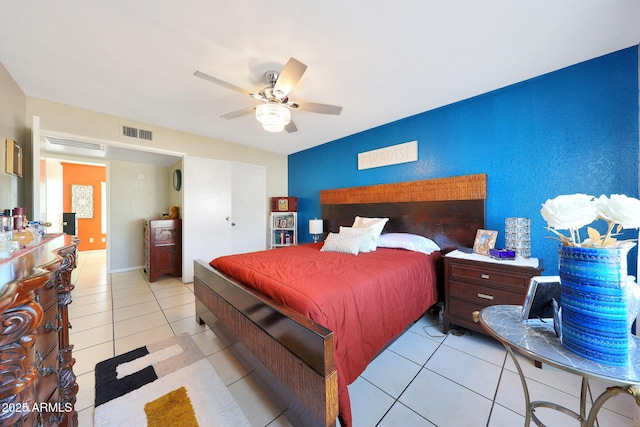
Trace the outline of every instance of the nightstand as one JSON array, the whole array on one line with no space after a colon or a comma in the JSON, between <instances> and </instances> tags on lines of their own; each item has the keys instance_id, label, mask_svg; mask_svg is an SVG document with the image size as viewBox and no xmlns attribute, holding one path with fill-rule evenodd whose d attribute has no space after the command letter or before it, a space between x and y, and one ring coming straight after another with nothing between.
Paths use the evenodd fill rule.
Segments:
<instances>
[{"instance_id":1,"label":"nightstand","mask_svg":"<svg viewBox=\"0 0 640 427\"><path fill-rule=\"evenodd\" d=\"M530 280L533 276L541 275L543 268L542 261L535 258L519 258L515 260L497 260L483 255L465 253L457 250L449 253L445 256L445 293L444 300L445 308L443 316L443 333L447 332L452 323L476 331L486 333L483 329L474 319L474 312L479 312L482 308L493 305L522 305L528 289Z\"/></svg>"}]
</instances>

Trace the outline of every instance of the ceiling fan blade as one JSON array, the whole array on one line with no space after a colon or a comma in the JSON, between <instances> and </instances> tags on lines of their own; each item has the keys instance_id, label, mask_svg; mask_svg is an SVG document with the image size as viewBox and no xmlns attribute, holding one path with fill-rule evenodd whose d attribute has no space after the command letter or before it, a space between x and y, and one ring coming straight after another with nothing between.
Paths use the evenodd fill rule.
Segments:
<instances>
[{"instance_id":1,"label":"ceiling fan blade","mask_svg":"<svg viewBox=\"0 0 640 427\"><path fill-rule=\"evenodd\" d=\"M221 115L220 117L226 119L231 119L243 116L244 115L248 114L254 111L256 107L252 106L253 107L248 107Z\"/></svg>"},{"instance_id":2,"label":"ceiling fan blade","mask_svg":"<svg viewBox=\"0 0 640 427\"><path fill-rule=\"evenodd\" d=\"M286 97L300 79L306 70L307 66L294 58L291 57L285 66L277 79L274 89L274 93L283 94L281 95L276 95L282 98Z\"/></svg>"},{"instance_id":3,"label":"ceiling fan blade","mask_svg":"<svg viewBox=\"0 0 640 427\"><path fill-rule=\"evenodd\" d=\"M299 109L311 112L325 114L335 115L339 115L342 111L342 107L325 104L316 103L308 102L300 102L296 101L295 104L297 104Z\"/></svg>"},{"instance_id":4,"label":"ceiling fan blade","mask_svg":"<svg viewBox=\"0 0 640 427\"><path fill-rule=\"evenodd\" d=\"M297 131L297 127L293 121L292 120L285 126L285 130L288 132L286 133L292 133Z\"/></svg>"},{"instance_id":5,"label":"ceiling fan blade","mask_svg":"<svg viewBox=\"0 0 640 427\"><path fill-rule=\"evenodd\" d=\"M198 77L213 83L243 94L251 96L253 95L251 92L242 88L206 73L205 73L198 70L194 72L194 76Z\"/></svg>"}]
</instances>

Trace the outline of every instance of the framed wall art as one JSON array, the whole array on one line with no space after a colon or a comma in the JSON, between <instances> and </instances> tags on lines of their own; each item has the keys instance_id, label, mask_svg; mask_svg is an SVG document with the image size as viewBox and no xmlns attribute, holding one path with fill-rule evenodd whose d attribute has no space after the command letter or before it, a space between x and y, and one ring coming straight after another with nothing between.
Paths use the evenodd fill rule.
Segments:
<instances>
[{"instance_id":1,"label":"framed wall art","mask_svg":"<svg viewBox=\"0 0 640 427\"><path fill-rule=\"evenodd\" d=\"M93 186L89 185L71 185L71 210L77 214L77 218L93 218L94 214L93 195Z\"/></svg>"},{"instance_id":2,"label":"framed wall art","mask_svg":"<svg viewBox=\"0 0 640 427\"><path fill-rule=\"evenodd\" d=\"M473 252L484 255L489 255L489 250L495 247L496 240L498 232L493 230L487 230L479 229L477 232L473 248Z\"/></svg>"},{"instance_id":3,"label":"framed wall art","mask_svg":"<svg viewBox=\"0 0 640 427\"><path fill-rule=\"evenodd\" d=\"M6 173L14 175L21 177L23 176L23 160L22 147L14 140L10 139L6 139L5 158L5 169Z\"/></svg>"}]
</instances>

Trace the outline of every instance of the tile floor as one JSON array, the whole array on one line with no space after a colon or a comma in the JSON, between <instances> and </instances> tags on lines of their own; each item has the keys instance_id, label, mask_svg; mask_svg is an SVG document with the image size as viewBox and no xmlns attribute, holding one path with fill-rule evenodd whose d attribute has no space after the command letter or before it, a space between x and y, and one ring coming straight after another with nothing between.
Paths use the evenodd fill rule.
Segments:
<instances>
[{"instance_id":1,"label":"tile floor","mask_svg":"<svg viewBox=\"0 0 640 427\"><path fill-rule=\"evenodd\" d=\"M436 316L424 316L374 360L357 380L349 386L355 427L382 426L464 426L511 427L524 425L524 400L521 385L513 363L501 345L483 334L442 335ZM208 328L197 325L194 319L194 299L192 285L167 276L153 283L148 283L140 270L106 275L104 251L79 252L77 269L73 272L73 302L69 307L72 326L71 335L76 363L74 368L79 386L76 407L81 427L93 426L94 368L97 362L148 343L187 331L208 357L254 426L290 426L286 419L257 387L250 374L241 367ZM577 410L580 385L579 379L575 376L547 368L539 369L523 358L521 363L528 379L532 399L554 401ZM632 426L634 405L631 396L619 395L609 401L598 417L600 426L613 427ZM578 424L565 415L545 408L536 411L548 427ZM603 385L592 385L592 391L598 394Z\"/></svg>"}]
</instances>

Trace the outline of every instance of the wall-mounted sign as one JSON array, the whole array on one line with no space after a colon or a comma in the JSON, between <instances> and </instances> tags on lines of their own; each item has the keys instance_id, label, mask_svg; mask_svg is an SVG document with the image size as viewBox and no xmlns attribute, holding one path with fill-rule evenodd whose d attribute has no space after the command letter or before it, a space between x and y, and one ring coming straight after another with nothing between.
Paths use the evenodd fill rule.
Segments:
<instances>
[{"instance_id":1,"label":"wall-mounted sign","mask_svg":"<svg viewBox=\"0 0 640 427\"><path fill-rule=\"evenodd\" d=\"M411 162L418 160L418 143L417 140L361 153L358 154L358 170Z\"/></svg>"}]
</instances>

